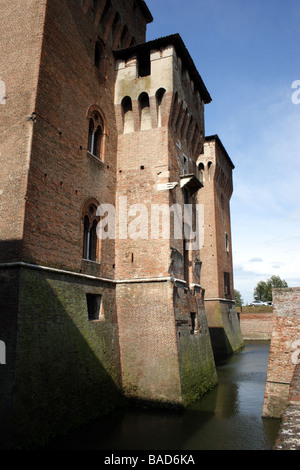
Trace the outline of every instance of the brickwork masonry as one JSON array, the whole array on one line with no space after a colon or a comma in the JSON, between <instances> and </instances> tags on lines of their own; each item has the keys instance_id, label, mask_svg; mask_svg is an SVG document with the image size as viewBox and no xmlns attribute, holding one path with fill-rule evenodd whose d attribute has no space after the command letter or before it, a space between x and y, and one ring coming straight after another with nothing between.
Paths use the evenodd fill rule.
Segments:
<instances>
[{"instance_id":1,"label":"brickwork masonry","mask_svg":"<svg viewBox=\"0 0 300 470\"><path fill-rule=\"evenodd\" d=\"M300 288L287 288L283 289L273 289L274 326L271 339L267 378L263 410L263 417L282 417L287 404L291 386L296 366L299 362L300 338Z\"/></svg>"}]
</instances>

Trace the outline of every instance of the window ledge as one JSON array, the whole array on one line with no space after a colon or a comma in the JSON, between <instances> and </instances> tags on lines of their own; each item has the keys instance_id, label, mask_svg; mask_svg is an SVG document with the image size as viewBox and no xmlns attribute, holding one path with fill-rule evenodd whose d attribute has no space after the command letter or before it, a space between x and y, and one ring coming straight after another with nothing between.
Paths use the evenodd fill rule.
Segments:
<instances>
[{"instance_id":1,"label":"window ledge","mask_svg":"<svg viewBox=\"0 0 300 470\"><path fill-rule=\"evenodd\" d=\"M104 161L100 159L100 158L88 151L87 150L87 155L88 157L93 159L99 163L100 165L104 167Z\"/></svg>"},{"instance_id":2,"label":"window ledge","mask_svg":"<svg viewBox=\"0 0 300 470\"><path fill-rule=\"evenodd\" d=\"M97 323L104 322L105 320L105 318L103 314L101 317L100 315L98 319L90 320L89 319L89 323Z\"/></svg>"},{"instance_id":3,"label":"window ledge","mask_svg":"<svg viewBox=\"0 0 300 470\"><path fill-rule=\"evenodd\" d=\"M90 260L91 259L82 258L82 261L85 262L100 266L101 266L101 262Z\"/></svg>"}]
</instances>

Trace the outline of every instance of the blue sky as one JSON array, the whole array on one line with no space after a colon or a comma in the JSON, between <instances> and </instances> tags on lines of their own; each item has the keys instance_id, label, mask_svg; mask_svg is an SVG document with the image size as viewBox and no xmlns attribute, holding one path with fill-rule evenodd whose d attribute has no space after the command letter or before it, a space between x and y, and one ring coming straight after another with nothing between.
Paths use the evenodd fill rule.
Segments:
<instances>
[{"instance_id":1,"label":"blue sky","mask_svg":"<svg viewBox=\"0 0 300 470\"><path fill-rule=\"evenodd\" d=\"M293 82L300 79L300 0L146 0L147 4L154 18L154 22L148 26L147 40L176 33L180 34L213 100L205 109L206 135L218 134L235 165L234 177L234 191L231 201L231 215L235 288L240 291L245 302L251 302L253 291L258 281L267 279L274 274L286 280L289 286L300 286L300 104L292 103Z\"/></svg>"}]
</instances>

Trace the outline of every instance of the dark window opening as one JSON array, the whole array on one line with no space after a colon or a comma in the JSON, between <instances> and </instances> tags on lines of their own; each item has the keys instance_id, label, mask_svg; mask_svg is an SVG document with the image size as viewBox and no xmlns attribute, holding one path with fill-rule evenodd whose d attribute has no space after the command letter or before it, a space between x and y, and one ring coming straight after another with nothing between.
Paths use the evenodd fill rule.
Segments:
<instances>
[{"instance_id":1,"label":"dark window opening","mask_svg":"<svg viewBox=\"0 0 300 470\"><path fill-rule=\"evenodd\" d=\"M230 280L230 273L226 272L224 272L224 290L225 298L228 299L226 298L230 299L231 297Z\"/></svg>"},{"instance_id":2,"label":"dark window opening","mask_svg":"<svg viewBox=\"0 0 300 470\"><path fill-rule=\"evenodd\" d=\"M151 72L150 52L150 50L146 50L148 51L143 51L143 53L139 54L138 59L138 76L140 77L149 76Z\"/></svg>"},{"instance_id":3,"label":"dark window opening","mask_svg":"<svg viewBox=\"0 0 300 470\"><path fill-rule=\"evenodd\" d=\"M229 253L229 237L227 233L225 233L225 244L226 252Z\"/></svg>"},{"instance_id":4,"label":"dark window opening","mask_svg":"<svg viewBox=\"0 0 300 470\"><path fill-rule=\"evenodd\" d=\"M183 188L183 192L184 204L189 204L189 194L187 189Z\"/></svg>"},{"instance_id":5,"label":"dark window opening","mask_svg":"<svg viewBox=\"0 0 300 470\"><path fill-rule=\"evenodd\" d=\"M84 224L83 247L83 258L87 260L93 261L97 261L97 230L98 218L96 218L96 206L91 205L85 215L83 223Z\"/></svg>"},{"instance_id":6,"label":"dark window opening","mask_svg":"<svg viewBox=\"0 0 300 470\"><path fill-rule=\"evenodd\" d=\"M191 329L190 333L193 334L195 333L196 321L196 314L195 312L191 312L190 317L191 315Z\"/></svg>"},{"instance_id":7,"label":"dark window opening","mask_svg":"<svg viewBox=\"0 0 300 470\"><path fill-rule=\"evenodd\" d=\"M102 297L101 295L93 294L86 294L87 305L88 315L88 319L89 321L98 320L100 316L101 306Z\"/></svg>"},{"instance_id":8,"label":"dark window opening","mask_svg":"<svg viewBox=\"0 0 300 470\"><path fill-rule=\"evenodd\" d=\"M96 113L95 112L93 116L89 121L89 125L88 146L88 151L93 155L100 159L101 159L102 155L102 147L103 129L100 123L101 123L101 116Z\"/></svg>"},{"instance_id":9,"label":"dark window opening","mask_svg":"<svg viewBox=\"0 0 300 470\"><path fill-rule=\"evenodd\" d=\"M161 88L156 92L157 110L157 115L158 127L161 127L162 125L162 103L164 95L166 90L162 88Z\"/></svg>"},{"instance_id":10,"label":"dark window opening","mask_svg":"<svg viewBox=\"0 0 300 470\"><path fill-rule=\"evenodd\" d=\"M100 62L100 47L99 43L96 43L95 49L94 64L95 66L99 68Z\"/></svg>"}]
</instances>

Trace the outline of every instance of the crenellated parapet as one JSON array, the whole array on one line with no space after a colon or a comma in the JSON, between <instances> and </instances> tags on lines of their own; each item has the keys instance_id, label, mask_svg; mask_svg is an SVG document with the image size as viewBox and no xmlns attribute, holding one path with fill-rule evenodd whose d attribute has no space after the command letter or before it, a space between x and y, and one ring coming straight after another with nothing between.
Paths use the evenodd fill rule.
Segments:
<instances>
[{"instance_id":1,"label":"crenellated parapet","mask_svg":"<svg viewBox=\"0 0 300 470\"><path fill-rule=\"evenodd\" d=\"M125 3L119 0L77 0L77 2L88 19L93 25L99 35L104 42L109 42L113 49L123 48L144 40L146 25L154 20L145 2L141 0L132 0Z\"/></svg>"},{"instance_id":2,"label":"crenellated parapet","mask_svg":"<svg viewBox=\"0 0 300 470\"><path fill-rule=\"evenodd\" d=\"M204 105L212 100L179 35L174 35L115 52L116 64L116 74L115 103L117 119L117 126L119 134L134 132L162 127L168 127L172 132L174 140L178 143L178 147L183 148L194 160L201 150L204 140Z\"/></svg>"},{"instance_id":3,"label":"crenellated parapet","mask_svg":"<svg viewBox=\"0 0 300 470\"><path fill-rule=\"evenodd\" d=\"M234 169L234 165L231 160L221 141L217 135L210 136L206 136L204 146L203 153L200 154L197 160L197 165L200 172L202 172L204 181L214 181L218 189L222 192L225 197L229 200L233 192L232 171Z\"/></svg>"}]
</instances>

